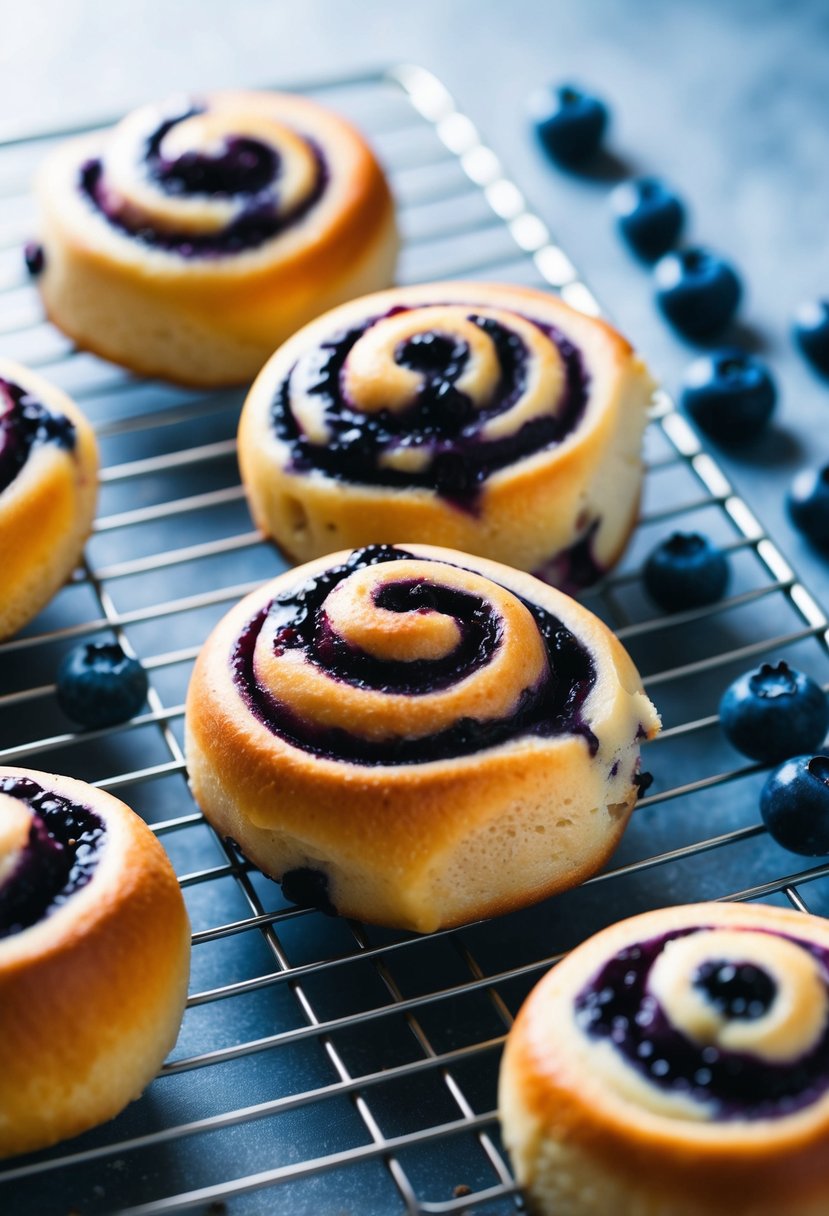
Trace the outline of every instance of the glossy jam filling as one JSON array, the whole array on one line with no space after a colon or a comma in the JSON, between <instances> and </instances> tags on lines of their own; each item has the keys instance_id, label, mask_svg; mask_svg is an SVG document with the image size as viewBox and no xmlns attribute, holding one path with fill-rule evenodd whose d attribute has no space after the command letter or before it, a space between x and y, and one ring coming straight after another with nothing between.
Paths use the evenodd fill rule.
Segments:
<instances>
[{"instance_id":1,"label":"glossy jam filling","mask_svg":"<svg viewBox=\"0 0 829 1216\"><path fill-rule=\"evenodd\" d=\"M29 778L7 776L0 778L0 793L20 800L32 810L32 823L28 841L16 866L0 887L0 937L10 936L35 924L55 911L92 879L106 836L104 824L92 811L44 788Z\"/></svg>"},{"instance_id":2,"label":"glossy jam filling","mask_svg":"<svg viewBox=\"0 0 829 1216\"><path fill-rule=\"evenodd\" d=\"M534 576L554 586L570 595L574 595L597 582L608 570L596 560L593 550L593 542L600 523L598 519L592 522L583 536L573 544L556 554L537 570L533 571Z\"/></svg>"},{"instance_id":3,"label":"glossy jam filling","mask_svg":"<svg viewBox=\"0 0 829 1216\"><path fill-rule=\"evenodd\" d=\"M7 488L24 466L33 447L40 443L52 442L69 451L75 449L76 433L73 423L63 415L51 413L24 389L4 379L0 379L0 493Z\"/></svg>"},{"instance_id":4,"label":"glossy jam filling","mask_svg":"<svg viewBox=\"0 0 829 1216\"><path fill-rule=\"evenodd\" d=\"M760 1119L784 1116L812 1104L829 1090L829 1022L816 1045L807 1053L784 1063L772 1063L757 1056L695 1043L674 1027L646 985L652 968L668 942L700 930L686 928L630 947L613 957L578 995L575 1004L577 1021L582 1031L595 1038L610 1040L627 1063L655 1086L670 1093L681 1094L703 1104L711 1104L717 1119ZM726 965L714 957L709 966L703 966L694 979L695 986L706 991L714 1007L730 1018L761 1017L776 995L774 979L751 964ZM825 982L829 982L829 952L807 941L788 938L819 961Z\"/></svg>"},{"instance_id":5,"label":"glossy jam filling","mask_svg":"<svg viewBox=\"0 0 829 1216\"><path fill-rule=\"evenodd\" d=\"M221 231L203 234L159 230L131 215L128 207L111 198L107 186L105 159L91 159L80 166L79 189L98 213L114 227L149 246L186 257L219 257L257 248L300 221L322 196L328 177L327 165L320 149L308 139L317 167L313 189L291 211L279 212L279 180L282 162L278 152L260 141L242 136L228 136L219 152L213 157L200 152L184 152L174 160L164 159L160 150L163 139L175 125L205 111L194 105L181 114L164 120L146 140L143 158L144 174L164 193L176 197L197 196L244 199L244 204L234 219Z\"/></svg>"},{"instance_id":6,"label":"glossy jam filling","mask_svg":"<svg viewBox=\"0 0 829 1216\"><path fill-rule=\"evenodd\" d=\"M257 686L253 663L256 642L266 619L277 617L276 646L300 649L332 678L362 687L413 695L447 687L489 661L500 641L500 622L490 606L480 599L440 585L411 580L386 585L377 600L381 607L403 612L431 609L454 616L459 626L462 641L453 653L440 661L380 662L339 638L333 639L323 606L328 595L348 575L367 566L414 557L408 552L383 546L374 546L355 551L345 563L278 597L249 623L237 641L231 660L235 684L253 713L272 733L313 754L367 765L419 763L477 752L523 734L551 735L576 734L583 737L594 755L599 745L580 710L595 683L595 668L590 656L573 635L556 617L529 601L522 600L536 622L548 653L550 673L539 685L524 692L509 719L482 721L466 717L440 733L415 739L403 738L381 743L302 720L268 690Z\"/></svg>"},{"instance_id":7,"label":"glossy jam filling","mask_svg":"<svg viewBox=\"0 0 829 1216\"><path fill-rule=\"evenodd\" d=\"M472 510L485 480L494 472L547 447L560 443L576 426L584 413L590 383L579 351L555 328L526 317L556 345L564 365L566 382L560 407L555 413L531 419L511 435L487 441L482 432L486 422L511 408L526 387L528 351L521 337L494 319L477 315L471 306L467 317L488 335L496 351L501 377L486 408L476 409L468 396L456 387L469 355L466 344L442 333L422 333L399 346L394 361L423 374L422 384L410 409L400 412L384 410L369 414L351 406L342 389L342 374L349 352L379 317L340 332L321 344L311 377L304 368L301 391L318 396L324 404L326 421L334 437L328 444L315 444L304 434L291 409L292 379L298 373L296 365L277 389L270 413L275 434L290 447L292 468L298 471L321 470L331 477L357 483L432 488L446 498ZM382 465L381 456L400 445L401 440L429 453L429 463L420 471L403 471ZM410 310L398 306L385 315L390 317Z\"/></svg>"}]
</instances>

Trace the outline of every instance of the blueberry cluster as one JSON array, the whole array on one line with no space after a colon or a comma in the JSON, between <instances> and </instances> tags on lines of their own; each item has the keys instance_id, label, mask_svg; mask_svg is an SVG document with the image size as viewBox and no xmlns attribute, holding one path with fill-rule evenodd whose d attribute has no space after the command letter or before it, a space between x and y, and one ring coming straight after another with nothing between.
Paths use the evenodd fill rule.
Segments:
<instances>
[{"instance_id":1,"label":"blueberry cluster","mask_svg":"<svg viewBox=\"0 0 829 1216\"><path fill-rule=\"evenodd\" d=\"M743 675L726 690L719 709L723 730L734 746L752 758L769 764L785 761L769 778L760 801L763 818L775 839L795 851L812 855L829 853L829 760L810 754L824 741L829 723L829 703L823 690L806 676L782 663ZM686 207L677 193L657 177L643 177L619 184L611 196L619 234L638 258L655 265L656 301L664 317L685 337L698 342L716 338L735 317L743 291L738 273L728 262L703 247L675 248L686 224ZM729 346L709 352L692 363L686 373L680 401L686 413L709 438L734 448L763 434L776 408L778 387L762 360ZM699 534L674 533L658 543L645 562L642 579L647 593L663 610L674 612L716 602L725 592L729 578L728 560L713 542ZM587 166L599 151L610 118L606 104L583 90L564 86L535 95L530 106L538 137L552 158L569 168ZM785 502L792 522L820 551L829 552L829 464L801 472L794 482ZM818 373L829 377L829 299L806 302L795 314L793 334L796 345Z\"/></svg>"},{"instance_id":2,"label":"blueberry cluster","mask_svg":"<svg viewBox=\"0 0 829 1216\"><path fill-rule=\"evenodd\" d=\"M716 337L734 318L743 293L739 274L729 262L705 247L695 246L674 250L686 224L686 208L681 198L668 184L651 175L624 182L611 195L619 234L638 258L647 263L657 262L654 273L657 305L670 324L689 340L698 341ZM609 124L609 111L604 101L569 83L537 92L530 98L530 112L539 141L554 160L568 168L588 166L596 157Z\"/></svg>"},{"instance_id":3,"label":"blueberry cluster","mask_svg":"<svg viewBox=\"0 0 829 1216\"><path fill-rule=\"evenodd\" d=\"M654 274L657 306L671 325L689 341L714 340L734 320L742 295L741 278L730 262L702 245L676 249L688 218L684 201L672 187L653 175L625 181L614 190L611 201L619 234L635 255L646 263L656 263ZM684 394L685 405L695 422L713 439L731 444L750 440L763 430L775 406L776 390L767 368L757 359L740 352L727 350L714 353L708 363L693 365ZM589 168L596 160L609 126L610 112L605 102L586 90L569 83L542 89L531 96L528 109L539 141L552 159L567 169ZM829 378L829 299L806 301L796 312L793 324L794 342L819 375Z\"/></svg>"}]
</instances>

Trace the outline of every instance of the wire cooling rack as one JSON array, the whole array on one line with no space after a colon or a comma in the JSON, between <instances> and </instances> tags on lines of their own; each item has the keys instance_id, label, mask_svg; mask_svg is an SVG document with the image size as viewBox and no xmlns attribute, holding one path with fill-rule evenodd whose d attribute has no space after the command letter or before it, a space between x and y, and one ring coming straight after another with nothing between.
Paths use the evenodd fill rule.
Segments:
<instances>
[{"instance_id":1,"label":"wire cooling rack","mask_svg":"<svg viewBox=\"0 0 829 1216\"><path fill-rule=\"evenodd\" d=\"M0 761L69 773L119 793L146 819L165 844L180 877L194 927L191 994L179 1042L157 1081L115 1121L54 1150L5 1163L0 1173L0 1211L62 1216L118 1212L267 1213L271 1216L380 1216L514 1212L522 1206L501 1145L495 1112L497 1068L505 1034L525 994L561 953L613 919L652 907L704 898L779 902L829 912L829 864L805 865L769 841L756 812L762 766L745 764L720 736L715 715L719 696L730 679L763 659L785 659L827 682L827 618L665 396L660 396L646 443L648 470L641 520L622 566L586 600L626 642L663 714L665 729L644 755L654 777L608 870L577 889L518 914L424 938L371 928L284 903L280 892L212 834L188 795L182 754L182 704L191 664L210 627L244 593L285 566L251 528L237 474L234 439L241 392L193 393L136 378L73 348L41 318L39 302L23 271L20 246L34 223L28 181L49 144L69 133L53 131L0 144L0 333L5 353L40 369L75 396L96 426L104 460L100 515L81 570L25 633L0 645ZM370 136L392 175L405 241L400 278L406 282L452 277L495 278L553 289L578 308L597 314L598 302L442 85L422 68L401 68L305 88L356 121ZM117 636L141 657L153 683L147 710L124 727L73 732L55 704L53 678L60 657L82 637ZM705 530L727 550L732 570L730 595L714 607L659 618L642 592L638 569L656 539L677 528Z\"/></svg>"}]
</instances>

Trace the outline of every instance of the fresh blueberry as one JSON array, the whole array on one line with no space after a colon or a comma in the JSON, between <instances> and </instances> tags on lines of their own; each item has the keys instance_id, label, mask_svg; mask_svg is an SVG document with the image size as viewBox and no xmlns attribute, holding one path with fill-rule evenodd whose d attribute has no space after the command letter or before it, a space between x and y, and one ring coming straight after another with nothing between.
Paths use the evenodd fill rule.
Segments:
<instances>
[{"instance_id":1,"label":"fresh blueberry","mask_svg":"<svg viewBox=\"0 0 829 1216\"><path fill-rule=\"evenodd\" d=\"M532 95L529 105L530 112L538 137L548 154L555 160L566 166L575 166L591 158L599 150L609 119L608 107L600 99L572 85L558 85L545 88Z\"/></svg>"},{"instance_id":2,"label":"fresh blueberry","mask_svg":"<svg viewBox=\"0 0 829 1216\"><path fill-rule=\"evenodd\" d=\"M654 261L673 247L679 237L685 221L685 208L678 196L663 182L652 176L624 182L613 191L611 200L620 233L635 254L647 261Z\"/></svg>"},{"instance_id":3,"label":"fresh blueberry","mask_svg":"<svg viewBox=\"0 0 829 1216\"><path fill-rule=\"evenodd\" d=\"M33 241L28 241L24 246L24 260L29 274L33 277L39 276L45 268L45 253L43 247L40 243Z\"/></svg>"},{"instance_id":4,"label":"fresh blueberry","mask_svg":"<svg viewBox=\"0 0 829 1216\"><path fill-rule=\"evenodd\" d=\"M57 676L57 698L61 708L68 717L82 725L91 728L102 728L126 721L138 712L145 703L148 687L147 676L139 661L127 655L118 643L102 642L84 643L70 652L62 661Z\"/></svg>"},{"instance_id":5,"label":"fresh blueberry","mask_svg":"<svg viewBox=\"0 0 829 1216\"><path fill-rule=\"evenodd\" d=\"M657 303L667 320L683 335L692 339L707 339L722 331L734 317L742 295L741 281L733 267L726 261L709 250L696 247L669 253L659 260L655 268L656 296Z\"/></svg>"},{"instance_id":6,"label":"fresh blueberry","mask_svg":"<svg viewBox=\"0 0 829 1216\"><path fill-rule=\"evenodd\" d=\"M690 365L685 376L681 399L683 407L700 429L713 438L727 444L738 445L752 440L765 428L775 408L777 393L775 382L766 366L757 358L734 349L725 348L700 357Z\"/></svg>"},{"instance_id":7,"label":"fresh blueberry","mask_svg":"<svg viewBox=\"0 0 829 1216\"><path fill-rule=\"evenodd\" d=\"M643 572L644 587L651 597L662 609L671 612L698 607L717 601L725 592L729 579L729 567L725 555L705 535L676 532L656 546L646 561Z\"/></svg>"},{"instance_id":8,"label":"fresh blueberry","mask_svg":"<svg viewBox=\"0 0 829 1216\"><path fill-rule=\"evenodd\" d=\"M795 341L807 359L818 372L825 376L829 376L829 300L815 300L801 305L796 312L793 330Z\"/></svg>"},{"instance_id":9,"label":"fresh blueberry","mask_svg":"<svg viewBox=\"0 0 829 1216\"><path fill-rule=\"evenodd\" d=\"M795 477L786 500L789 515L795 526L818 548L829 550L829 464L817 469L805 469Z\"/></svg>"},{"instance_id":10,"label":"fresh blueberry","mask_svg":"<svg viewBox=\"0 0 829 1216\"><path fill-rule=\"evenodd\" d=\"M808 676L781 662L774 666L765 663L757 670L744 674L731 684L722 697L719 709L722 728L726 736L735 748L751 758L768 763L777 763L790 756L812 751L821 745L829 728L829 700L819 685Z\"/></svg>"},{"instance_id":11,"label":"fresh blueberry","mask_svg":"<svg viewBox=\"0 0 829 1216\"><path fill-rule=\"evenodd\" d=\"M761 792L760 803L761 815L773 839L779 844L793 852L809 856L821 856L829 854L829 756L800 755L787 760L770 774Z\"/></svg>"}]
</instances>

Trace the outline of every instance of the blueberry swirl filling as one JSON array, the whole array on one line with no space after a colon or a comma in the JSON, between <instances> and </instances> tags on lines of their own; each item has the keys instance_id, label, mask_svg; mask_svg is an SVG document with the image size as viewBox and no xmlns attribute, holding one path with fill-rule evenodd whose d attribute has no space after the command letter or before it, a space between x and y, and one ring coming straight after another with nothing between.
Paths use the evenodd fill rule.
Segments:
<instances>
[{"instance_id":1,"label":"blueberry swirl filling","mask_svg":"<svg viewBox=\"0 0 829 1216\"><path fill-rule=\"evenodd\" d=\"M33 448L40 444L51 442L68 451L75 450L76 432L73 423L63 415L51 412L21 387L4 379L0 379L0 493L10 485L26 463Z\"/></svg>"},{"instance_id":2,"label":"blueberry swirl filling","mask_svg":"<svg viewBox=\"0 0 829 1216\"><path fill-rule=\"evenodd\" d=\"M20 932L52 914L92 880L107 835L104 824L94 812L44 788L28 777L6 776L0 778L0 939Z\"/></svg>"},{"instance_id":3,"label":"blueberry swirl filling","mask_svg":"<svg viewBox=\"0 0 829 1216\"><path fill-rule=\"evenodd\" d=\"M271 412L273 432L290 450L291 467L298 472L318 469L335 478L358 483L396 487L426 487L471 510L487 479L499 470L566 439L582 418L588 400L589 380L580 352L556 327L502 309L446 304L398 308L331 336L299 359L276 390Z\"/></svg>"},{"instance_id":4,"label":"blueberry swirl filling","mask_svg":"<svg viewBox=\"0 0 829 1216\"><path fill-rule=\"evenodd\" d=\"M79 189L92 207L116 229L150 247L188 257L214 258L256 249L301 221L323 194L328 176L325 158L315 142L271 119L252 121L250 132L244 129L247 120L242 113L214 111L206 104L190 104L176 113L161 118L156 110L140 110L117 127L103 156L86 161L80 168Z\"/></svg>"},{"instance_id":5,"label":"blueberry swirl filling","mask_svg":"<svg viewBox=\"0 0 829 1216\"><path fill-rule=\"evenodd\" d=\"M829 952L810 942L772 932L749 930L722 930L705 928L684 929L628 947L609 960L575 1000L576 1023L590 1039L606 1042L623 1062L651 1086L655 1108L663 1098L687 1100L691 1116L724 1120L755 1120L785 1116L809 1106L829 1091Z\"/></svg>"},{"instance_id":6,"label":"blueberry swirl filling","mask_svg":"<svg viewBox=\"0 0 829 1216\"><path fill-rule=\"evenodd\" d=\"M369 765L410 764L472 754L522 735L580 734L593 755L599 745L581 712L595 681L594 661L573 634L553 614L470 571L390 547L374 546L356 551L343 563L280 595L246 625L233 648L231 663L235 685L252 712L273 734L314 755Z\"/></svg>"}]
</instances>

